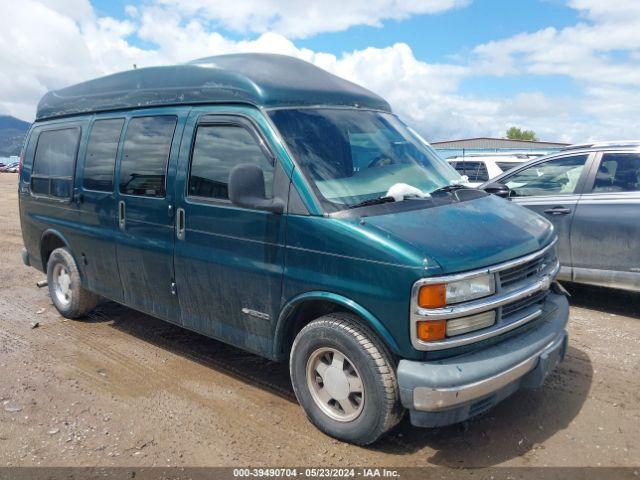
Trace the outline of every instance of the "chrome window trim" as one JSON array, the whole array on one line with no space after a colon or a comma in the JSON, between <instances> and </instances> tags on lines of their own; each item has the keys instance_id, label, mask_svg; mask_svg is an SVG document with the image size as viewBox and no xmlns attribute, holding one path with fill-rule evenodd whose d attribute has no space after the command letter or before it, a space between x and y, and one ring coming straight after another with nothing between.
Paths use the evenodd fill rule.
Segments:
<instances>
[{"instance_id":1,"label":"chrome window trim","mask_svg":"<svg viewBox=\"0 0 640 480\"><path fill-rule=\"evenodd\" d=\"M511 197L511 201L519 205L547 205L550 203L560 203L568 205L575 205L581 200L581 194L572 194L564 196L549 196L539 195L524 197Z\"/></svg>"},{"instance_id":2,"label":"chrome window trim","mask_svg":"<svg viewBox=\"0 0 640 480\"><path fill-rule=\"evenodd\" d=\"M580 199L580 205L587 204L636 204L640 202L640 191L627 191L625 192L595 192L583 194Z\"/></svg>"},{"instance_id":3,"label":"chrome window trim","mask_svg":"<svg viewBox=\"0 0 640 480\"><path fill-rule=\"evenodd\" d=\"M558 259L550 271L532 283L524 287L504 293L495 294L472 301L436 309L425 309L418 306L417 301L419 288L424 285L462 280L488 274L492 274L524 264L546 255L557 243L557 236L550 244L538 251L522 257L485 268L459 274L431 277L421 279L414 283L411 294L410 334L412 345L419 351L433 351L467 345L505 333L529 322L538 317L541 313L528 315L523 318L505 325L496 324L492 327L468 333L460 337L452 337L439 341L425 342L418 339L416 325L419 320L437 320L457 318L492 310L549 289L560 269L560 265Z\"/></svg>"}]
</instances>

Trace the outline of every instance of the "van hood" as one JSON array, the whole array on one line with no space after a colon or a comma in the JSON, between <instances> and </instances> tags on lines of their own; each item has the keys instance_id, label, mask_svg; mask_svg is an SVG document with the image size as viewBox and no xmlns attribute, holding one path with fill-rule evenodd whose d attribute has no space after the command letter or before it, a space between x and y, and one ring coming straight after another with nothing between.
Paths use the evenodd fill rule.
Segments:
<instances>
[{"instance_id":1,"label":"van hood","mask_svg":"<svg viewBox=\"0 0 640 480\"><path fill-rule=\"evenodd\" d=\"M525 208L493 195L488 195L477 199L428 208L367 217L365 223L396 242L408 244L423 255L428 260L438 263L444 274L454 273L481 268L523 256L541 249L552 241L554 233L552 224L537 214Z\"/></svg>"}]
</instances>

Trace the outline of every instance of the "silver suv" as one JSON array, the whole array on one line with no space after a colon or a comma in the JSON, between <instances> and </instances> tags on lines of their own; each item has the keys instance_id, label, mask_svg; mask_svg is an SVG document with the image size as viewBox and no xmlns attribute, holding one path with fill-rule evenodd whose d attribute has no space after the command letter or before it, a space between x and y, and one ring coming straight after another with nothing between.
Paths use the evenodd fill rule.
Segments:
<instances>
[{"instance_id":1,"label":"silver suv","mask_svg":"<svg viewBox=\"0 0 640 480\"><path fill-rule=\"evenodd\" d=\"M481 185L482 189L508 198L535 211L553 222L559 237L558 250L561 263L559 279L635 291L640 291L640 141L626 141L583 144L570 146L557 153L530 161Z\"/></svg>"}]
</instances>

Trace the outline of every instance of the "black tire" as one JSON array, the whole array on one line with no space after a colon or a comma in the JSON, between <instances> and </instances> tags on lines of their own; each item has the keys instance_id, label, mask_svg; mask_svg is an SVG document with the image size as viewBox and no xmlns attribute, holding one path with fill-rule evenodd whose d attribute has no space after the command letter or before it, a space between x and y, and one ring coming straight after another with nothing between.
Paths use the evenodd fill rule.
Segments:
<instances>
[{"instance_id":1,"label":"black tire","mask_svg":"<svg viewBox=\"0 0 640 480\"><path fill-rule=\"evenodd\" d=\"M69 319L77 319L83 317L89 312L95 308L100 297L82 287L80 274L75 261L69 251L65 248L57 248L50 255L47 265L47 277L49 292L54 305L62 316ZM64 295L63 290L68 293L68 297L63 298ZM58 279L64 277L64 282ZM63 271L63 275L58 275ZM60 287L64 284L65 288Z\"/></svg>"},{"instance_id":2,"label":"black tire","mask_svg":"<svg viewBox=\"0 0 640 480\"><path fill-rule=\"evenodd\" d=\"M311 422L322 431L331 436L341 440L360 445L365 445L373 443L397 424L402 417L403 411L400 403L395 368L395 362L385 346L370 329L363 325L356 316L346 313L332 313L319 318L306 325L295 338L290 355L290 373L295 394ZM363 392L362 404L357 418L338 421L324 411L331 402L341 411L341 406L332 399L321 407L316 399L317 395L312 393L314 378L321 384L320 389L324 388L324 380L311 365L319 353L326 349L334 350L346 356L345 370L353 364L354 370L350 370L360 378ZM312 373L307 377L308 367ZM355 400L351 405L359 403Z\"/></svg>"}]
</instances>

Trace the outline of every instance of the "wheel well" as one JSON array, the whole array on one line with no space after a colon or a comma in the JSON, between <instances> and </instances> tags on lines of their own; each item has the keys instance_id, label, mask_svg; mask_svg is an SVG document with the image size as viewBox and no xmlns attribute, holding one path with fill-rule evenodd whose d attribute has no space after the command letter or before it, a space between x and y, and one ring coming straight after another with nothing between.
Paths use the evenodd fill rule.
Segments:
<instances>
[{"instance_id":1,"label":"wheel well","mask_svg":"<svg viewBox=\"0 0 640 480\"><path fill-rule=\"evenodd\" d=\"M58 248L67 247L66 243L57 235L52 233L49 233L44 236L41 241L41 256L44 273L47 271L47 264L50 256L53 251Z\"/></svg>"},{"instance_id":2,"label":"wheel well","mask_svg":"<svg viewBox=\"0 0 640 480\"><path fill-rule=\"evenodd\" d=\"M308 300L295 307L285 321L286 322L281 339L279 351L279 355L283 361L288 358L294 340L298 333L308 324L312 321L326 314L336 312L346 312L353 313L349 309L339 304L330 301L322 300Z\"/></svg>"}]
</instances>

